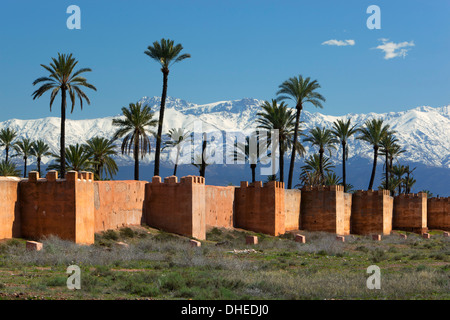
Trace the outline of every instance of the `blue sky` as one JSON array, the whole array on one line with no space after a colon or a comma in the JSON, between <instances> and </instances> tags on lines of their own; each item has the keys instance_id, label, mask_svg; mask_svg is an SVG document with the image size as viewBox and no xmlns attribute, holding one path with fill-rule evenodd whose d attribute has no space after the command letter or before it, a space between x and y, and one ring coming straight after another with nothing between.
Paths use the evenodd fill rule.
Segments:
<instances>
[{"instance_id":1,"label":"blue sky","mask_svg":"<svg viewBox=\"0 0 450 320\"><path fill-rule=\"evenodd\" d=\"M28 119L59 115L59 98L56 102L52 113L49 109L49 94L33 102L31 95L36 88L31 85L37 77L48 75L39 64L47 64L59 53L73 53L81 67L91 67L93 71L87 75L88 80L98 88L97 92L87 91L92 103L80 111L78 104L70 119L79 119L111 116L120 113L120 108L138 100L143 96L160 96L162 87L162 74L157 63L144 54L147 46L164 37L183 44L185 52L193 57L173 66L169 78L168 95L196 103L206 103L247 97L268 100L274 98L279 85L287 78L301 74L318 80L322 87L320 91L327 99L321 112L334 115L350 113L384 112L405 110L423 105L436 107L450 104L449 90L450 78L450 1L429 1L375 1L355 0L335 1L195 0L103 1L99 0L41 1L2 0L0 4L0 122L13 118ZM66 27L67 7L73 4L81 8L81 30L70 30ZM381 10L381 30L369 30L365 24L369 16L365 11L369 5L378 5ZM339 46L322 44L328 40L349 41L354 45ZM381 48L396 49L391 55L399 55L389 59ZM311 106L306 106L307 110L314 111Z\"/></svg>"}]
</instances>

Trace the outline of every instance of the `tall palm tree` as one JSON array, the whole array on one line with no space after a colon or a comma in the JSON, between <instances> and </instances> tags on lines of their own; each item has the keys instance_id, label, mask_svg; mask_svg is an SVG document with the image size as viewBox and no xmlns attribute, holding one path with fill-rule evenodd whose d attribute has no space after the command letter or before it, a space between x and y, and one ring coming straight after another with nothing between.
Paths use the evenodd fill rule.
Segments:
<instances>
[{"instance_id":1,"label":"tall palm tree","mask_svg":"<svg viewBox=\"0 0 450 320\"><path fill-rule=\"evenodd\" d=\"M149 106L142 106L142 104L138 102L139 103L130 103L128 109L124 107L121 109L123 114L124 118L119 118L113 119L112 125L118 127L118 128L114 135L114 140L124 137L121 147L122 154L126 153L128 154L133 153L135 162L134 179L139 181L139 155L143 158L145 154L149 153L151 149L149 134L155 135L149 128L157 126L158 121L152 118L154 114L151 110Z\"/></svg>"},{"instance_id":2,"label":"tall palm tree","mask_svg":"<svg viewBox=\"0 0 450 320\"><path fill-rule=\"evenodd\" d=\"M287 99L291 99L295 101L296 105L295 128L294 126L293 142L296 143L298 136L299 125L301 113L304 103L310 103L317 108L323 108L322 103L326 101L324 97L316 91L320 86L316 79L311 81L310 77L304 78L300 75L297 77L292 77L281 84L277 93L278 97L277 100L282 101ZM287 188L291 189L292 185L293 173L295 161L296 150L295 147L292 151L290 163Z\"/></svg>"},{"instance_id":3,"label":"tall palm tree","mask_svg":"<svg viewBox=\"0 0 450 320\"><path fill-rule=\"evenodd\" d=\"M18 155L22 156L22 157L24 161L24 171L23 175L25 179L27 172L27 162L28 158L32 153L32 148L33 144L30 139L26 138L22 138L21 140L17 141L13 147L17 154Z\"/></svg>"},{"instance_id":4,"label":"tall palm tree","mask_svg":"<svg viewBox=\"0 0 450 320\"><path fill-rule=\"evenodd\" d=\"M66 95L68 94L72 104L71 108L71 112L73 112L75 104L76 98L79 99L81 110L83 107L83 99L90 105L90 100L82 89L84 87L91 89L95 91L97 90L93 85L88 83L86 79L80 75L91 70L90 68L82 68L74 72L74 69L79 62L70 54L62 54L58 53L58 58L52 58L52 61L49 66L41 64L44 69L50 73L50 75L46 77L40 77L33 82L33 85L43 82L43 83L32 95L34 100L40 97L48 91L51 91L50 102L50 110L52 109L52 105L59 91L61 91L61 121L60 144L60 159L62 159L60 171L61 178L65 178L65 132L66 110Z\"/></svg>"},{"instance_id":5,"label":"tall palm tree","mask_svg":"<svg viewBox=\"0 0 450 320\"><path fill-rule=\"evenodd\" d=\"M48 156L52 155L50 151L50 147L42 140L38 140L34 142L33 142L32 146L31 155L35 157L36 157L37 163L37 169L40 176L41 173L41 161L43 156Z\"/></svg>"},{"instance_id":6,"label":"tall palm tree","mask_svg":"<svg viewBox=\"0 0 450 320\"><path fill-rule=\"evenodd\" d=\"M16 138L17 134L18 133L14 130L9 128L7 128L5 129L0 130L0 147L4 147L5 148L6 156L6 162L10 161L9 160L9 150L14 146L14 142L12 141Z\"/></svg>"},{"instance_id":7,"label":"tall palm tree","mask_svg":"<svg viewBox=\"0 0 450 320\"><path fill-rule=\"evenodd\" d=\"M395 132L392 131L390 132L381 138L380 143L380 155L381 155L385 157L385 184L386 190L391 190L389 185L391 181L389 174L390 174L390 155L394 152L394 148L397 144L398 140L394 135Z\"/></svg>"},{"instance_id":8,"label":"tall palm tree","mask_svg":"<svg viewBox=\"0 0 450 320\"><path fill-rule=\"evenodd\" d=\"M163 74L163 86L160 109L158 127L156 138L155 164L154 173L155 176L159 176L160 159L160 155L162 132L166 99L167 95L167 88L169 69L173 64L191 57L190 54L180 54L184 47L180 44L175 45L173 40L163 38L160 42L155 41L144 53L161 65L161 71Z\"/></svg>"},{"instance_id":9,"label":"tall palm tree","mask_svg":"<svg viewBox=\"0 0 450 320\"><path fill-rule=\"evenodd\" d=\"M105 138L99 137L94 137L89 139L84 147L94 165L94 172L96 179L103 180L104 178L109 176L111 179L118 171L118 167L113 157L113 156L117 155L113 141Z\"/></svg>"},{"instance_id":10,"label":"tall palm tree","mask_svg":"<svg viewBox=\"0 0 450 320\"><path fill-rule=\"evenodd\" d=\"M292 140L295 128L295 116L290 108L283 102L278 105L277 100L272 100L272 103L266 101L260 106L264 111L257 113L258 118L256 121L258 124L258 128L260 128L268 131L273 130L278 130L278 145L280 157L279 159L280 177L280 182L284 182L284 155L286 151L293 147L298 153L303 153L304 149L298 140Z\"/></svg>"},{"instance_id":11,"label":"tall palm tree","mask_svg":"<svg viewBox=\"0 0 450 320\"><path fill-rule=\"evenodd\" d=\"M338 119L333 124L332 134L339 140L342 146L343 153L342 158L342 177L344 189L344 192L347 192L346 173L346 161L348 158L348 149L347 142L349 138L357 132L356 125L351 126L351 119L344 120Z\"/></svg>"},{"instance_id":12,"label":"tall palm tree","mask_svg":"<svg viewBox=\"0 0 450 320\"><path fill-rule=\"evenodd\" d=\"M90 156L86 149L84 145L77 144L75 145L70 145L66 147L65 154L66 159L64 160L66 170L70 170L79 172L82 171L92 171L94 167L94 163L90 158ZM59 170L61 167L61 159L59 155L53 154L56 163L50 164L46 170Z\"/></svg>"},{"instance_id":13,"label":"tall palm tree","mask_svg":"<svg viewBox=\"0 0 450 320\"><path fill-rule=\"evenodd\" d=\"M176 156L173 175L176 176L179 159L179 158L183 144L189 142L191 133L187 131L186 132L184 128L172 128L167 135L169 139L169 140L164 143L164 147L161 149L170 148L175 148L176 150Z\"/></svg>"},{"instance_id":14,"label":"tall palm tree","mask_svg":"<svg viewBox=\"0 0 450 320\"><path fill-rule=\"evenodd\" d=\"M309 135L302 141L309 142L314 146L319 146L319 156L320 174L323 179L325 178L323 167L323 156L325 149L328 150L330 156L331 156L332 150L336 149L335 144L339 142L333 135L331 130L324 128L316 127L311 129Z\"/></svg>"},{"instance_id":15,"label":"tall palm tree","mask_svg":"<svg viewBox=\"0 0 450 320\"><path fill-rule=\"evenodd\" d=\"M374 151L373 162L373 166L370 180L369 184L368 189L371 190L373 186L376 170L378 150L379 150L381 141L383 137L389 133L390 126L383 124L383 119L372 119L366 121L363 127L357 130L360 132L360 136L356 138L365 141L369 143L373 146Z\"/></svg>"}]
</instances>

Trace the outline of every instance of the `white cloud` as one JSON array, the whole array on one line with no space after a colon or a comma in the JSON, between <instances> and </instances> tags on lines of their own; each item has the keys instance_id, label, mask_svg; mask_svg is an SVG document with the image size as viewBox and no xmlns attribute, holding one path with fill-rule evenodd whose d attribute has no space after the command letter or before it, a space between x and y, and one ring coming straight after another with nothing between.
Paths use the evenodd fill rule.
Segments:
<instances>
[{"instance_id":1,"label":"white cloud","mask_svg":"<svg viewBox=\"0 0 450 320\"><path fill-rule=\"evenodd\" d=\"M385 54L384 59L388 60L397 57L405 57L410 49L410 48L407 47L411 47L415 46L414 42L413 41L407 42L407 41L399 43L389 42L388 43L389 39L381 38L383 39L378 39L383 42L383 44L376 47L376 49L382 50Z\"/></svg>"},{"instance_id":2,"label":"white cloud","mask_svg":"<svg viewBox=\"0 0 450 320\"><path fill-rule=\"evenodd\" d=\"M329 40L322 43L322 45L326 45L341 46L346 46L350 45L351 46L355 45L355 40L339 40L331 39L333 40Z\"/></svg>"}]
</instances>

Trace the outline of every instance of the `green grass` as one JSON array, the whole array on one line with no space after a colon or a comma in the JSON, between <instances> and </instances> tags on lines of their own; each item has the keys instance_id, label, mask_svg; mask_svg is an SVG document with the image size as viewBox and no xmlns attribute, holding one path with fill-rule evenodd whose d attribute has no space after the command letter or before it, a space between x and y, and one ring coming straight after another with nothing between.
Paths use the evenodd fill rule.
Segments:
<instances>
[{"instance_id":1,"label":"green grass","mask_svg":"<svg viewBox=\"0 0 450 320\"><path fill-rule=\"evenodd\" d=\"M199 248L190 248L188 238L144 227L132 227L97 234L95 245L81 246L53 237L44 240L44 250L37 252L26 251L24 241L19 238L0 242L0 299L224 299L228 300L267 299L450 299L450 260L449 239L437 233L430 239L424 239L417 235L408 233L408 239L401 239L396 235L384 236L382 242L376 242L365 236L347 236L345 244L335 241L335 235L322 232L303 232L308 242L303 245L295 242L292 234L275 237L237 230L213 229L208 232L206 239ZM382 274L381 290L370 290L366 288L367 268L374 264L379 266ZM81 268L81 290L69 290L66 286L67 277L66 268L74 264ZM259 245L251 246L245 244L245 237L250 234L259 236ZM114 245L119 241L127 243L128 247Z\"/></svg>"}]
</instances>

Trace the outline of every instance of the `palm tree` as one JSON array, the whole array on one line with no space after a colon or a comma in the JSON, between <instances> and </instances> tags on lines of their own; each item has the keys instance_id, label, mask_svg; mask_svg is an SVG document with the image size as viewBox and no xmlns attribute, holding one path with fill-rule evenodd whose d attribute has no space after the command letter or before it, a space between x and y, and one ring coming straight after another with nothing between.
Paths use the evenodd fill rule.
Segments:
<instances>
[{"instance_id":1,"label":"palm tree","mask_svg":"<svg viewBox=\"0 0 450 320\"><path fill-rule=\"evenodd\" d=\"M167 94L167 87L169 71L169 67L175 63L191 57L190 54L180 54L184 47L180 44L174 45L174 41L169 39L161 39L160 42L155 41L152 46L148 46L147 50L144 53L161 65L161 71L163 74L163 86L160 109L158 127L156 138L155 166L154 171L154 176L159 176L161 142L163 122L164 118L165 105Z\"/></svg>"},{"instance_id":2,"label":"palm tree","mask_svg":"<svg viewBox=\"0 0 450 320\"><path fill-rule=\"evenodd\" d=\"M399 165L394 165L391 170L392 174L395 176L398 188L398 194L401 194L401 189L404 182L404 180L403 176L406 172L406 167L403 165L397 164Z\"/></svg>"},{"instance_id":3,"label":"palm tree","mask_svg":"<svg viewBox=\"0 0 450 320\"><path fill-rule=\"evenodd\" d=\"M43 156L51 156L52 154L50 151L50 147L42 140L36 140L38 141L33 142L32 146L31 155L35 157L36 157L37 163L37 169L40 176L41 173L41 161Z\"/></svg>"},{"instance_id":4,"label":"palm tree","mask_svg":"<svg viewBox=\"0 0 450 320\"><path fill-rule=\"evenodd\" d=\"M373 186L376 170L378 152L382 138L389 133L389 125L384 125L382 119L372 119L366 121L363 127L357 130L362 134L356 138L365 141L369 143L373 146L374 152L373 165L372 172L369 184L368 189L371 190Z\"/></svg>"},{"instance_id":5,"label":"palm tree","mask_svg":"<svg viewBox=\"0 0 450 320\"><path fill-rule=\"evenodd\" d=\"M8 128L0 130L0 147L4 147L5 148L6 156L6 162L10 161L9 160L9 150L14 146L14 142L12 141L16 138L17 134L18 133L14 130L9 129L11 128Z\"/></svg>"},{"instance_id":6,"label":"palm tree","mask_svg":"<svg viewBox=\"0 0 450 320\"><path fill-rule=\"evenodd\" d=\"M91 72L91 68L83 68L74 72L74 69L79 62L72 57L72 54L62 54L58 53L58 58L53 58L49 66L41 64L41 66L51 74L47 77L40 77L33 82L33 85L44 82L32 95L34 100L40 97L46 92L51 90L50 103L50 110L52 109L52 105L59 91L61 91L61 121L60 144L60 159L62 159L60 171L61 178L65 178L65 132L66 110L66 95L68 94L72 103L71 112L73 112L75 104L76 96L79 100L81 109L83 108L83 100L85 100L89 106L90 101L87 95L82 91L81 87L85 87L96 91L97 89L91 84L89 84L85 78L81 76L82 73Z\"/></svg>"},{"instance_id":7,"label":"palm tree","mask_svg":"<svg viewBox=\"0 0 450 320\"><path fill-rule=\"evenodd\" d=\"M322 160L318 154L312 154L309 158L305 160L305 164L301 167L302 171L300 175L300 180L305 187L305 185L316 186L323 185L325 180L321 173L321 161L322 163L322 170L328 175L333 170L334 166L329 158L325 156Z\"/></svg>"},{"instance_id":8,"label":"palm tree","mask_svg":"<svg viewBox=\"0 0 450 320\"><path fill-rule=\"evenodd\" d=\"M66 158L64 162L66 167L64 168L67 170L78 171L76 172L85 171L92 171L94 167L94 162L90 160L90 155L87 151L84 145L77 144L75 145L70 145L66 147L65 154ZM61 168L61 159L59 155L53 154L56 163L54 163L48 166L47 170L57 170Z\"/></svg>"},{"instance_id":9,"label":"palm tree","mask_svg":"<svg viewBox=\"0 0 450 320\"><path fill-rule=\"evenodd\" d=\"M343 180L344 192L347 192L346 173L346 161L348 158L348 149L347 142L349 138L357 132L356 125L351 126L351 119L343 120L339 119L333 123L332 134L339 140L342 146L343 153L342 158L342 178Z\"/></svg>"},{"instance_id":10,"label":"palm tree","mask_svg":"<svg viewBox=\"0 0 450 320\"><path fill-rule=\"evenodd\" d=\"M28 158L32 153L32 148L33 144L30 139L26 138L22 138L22 139L16 142L13 148L18 153L16 154L22 156L22 157L24 161L24 171L23 175L25 179L27 172L27 162Z\"/></svg>"},{"instance_id":11,"label":"palm tree","mask_svg":"<svg viewBox=\"0 0 450 320\"><path fill-rule=\"evenodd\" d=\"M121 149L122 154L126 153L129 154L133 151L135 163L134 179L139 181L139 153L142 159L145 154L149 153L151 149L149 134L155 134L148 128L156 126L157 120L153 119L154 114L151 110L149 106L142 106L142 104L138 102L137 104L130 103L128 109L124 107L121 110L125 118L119 118L113 119L112 125L119 127L114 135L114 140L125 137L122 142Z\"/></svg>"},{"instance_id":12,"label":"palm tree","mask_svg":"<svg viewBox=\"0 0 450 320\"><path fill-rule=\"evenodd\" d=\"M338 141L333 135L331 130L318 127L316 127L310 130L310 135L306 137L303 141L310 142L314 146L319 146L319 156L320 174L324 180L325 177L323 167L323 155L326 149L327 149L331 157L332 149L336 149L335 145Z\"/></svg>"},{"instance_id":13,"label":"palm tree","mask_svg":"<svg viewBox=\"0 0 450 320\"><path fill-rule=\"evenodd\" d=\"M286 151L293 147L300 153L304 153L304 148L298 141L293 145L292 135L294 135L295 125L295 116L290 108L289 109L283 101L279 106L276 100L272 100L272 103L265 101L260 107L264 110L256 114L259 118L255 121L258 123L258 128L260 128L268 131L273 130L278 130L278 143L280 158L279 157L280 178L280 182L284 182L284 155Z\"/></svg>"},{"instance_id":14,"label":"palm tree","mask_svg":"<svg viewBox=\"0 0 450 320\"><path fill-rule=\"evenodd\" d=\"M394 152L394 148L397 144L398 140L394 135L395 132L392 131L390 132L381 138L380 145L381 149L379 150L381 156L385 156L385 184L386 190L391 190L389 186L390 181L390 175L389 177L390 169L390 155Z\"/></svg>"},{"instance_id":15,"label":"palm tree","mask_svg":"<svg viewBox=\"0 0 450 320\"><path fill-rule=\"evenodd\" d=\"M182 128L173 128L169 130L168 136L169 140L164 143L164 147L161 149L170 148L176 148L176 158L175 162L173 175L176 176L179 159L179 155L180 155L183 144L189 142L191 133L186 131Z\"/></svg>"},{"instance_id":16,"label":"palm tree","mask_svg":"<svg viewBox=\"0 0 450 320\"><path fill-rule=\"evenodd\" d=\"M113 141L105 138L98 137L94 137L89 139L84 147L94 165L94 172L96 179L103 180L104 176L112 178L118 171L118 167L113 157L117 155Z\"/></svg>"},{"instance_id":17,"label":"palm tree","mask_svg":"<svg viewBox=\"0 0 450 320\"><path fill-rule=\"evenodd\" d=\"M322 103L326 101L324 97L316 91L320 86L316 79L311 81L309 77L304 79L300 74L298 77L292 77L281 84L277 93L278 97L277 100L282 101L286 99L291 99L295 101L296 105L295 128L294 126L293 142L296 143L298 136L298 132L301 112L305 103L309 103L318 108L323 108ZM292 184L296 150L293 148L291 156L287 188L291 190Z\"/></svg>"},{"instance_id":18,"label":"palm tree","mask_svg":"<svg viewBox=\"0 0 450 320\"><path fill-rule=\"evenodd\" d=\"M327 186L338 185L342 185L342 181L340 177L336 175L336 173L332 171L328 172L327 173L324 180L324 184Z\"/></svg>"},{"instance_id":19,"label":"palm tree","mask_svg":"<svg viewBox=\"0 0 450 320\"><path fill-rule=\"evenodd\" d=\"M411 190L411 188L416 182L416 180L410 175L416 170L416 166L414 169L410 169L410 168L409 165L405 166L405 172L406 176L404 180L405 188L405 194L409 194Z\"/></svg>"},{"instance_id":20,"label":"palm tree","mask_svg":"<svg viewBox=\"0 0 450 320\"><path fill-rule=\"evenodd\" d=\"M389 154L389 168L392 173L393 165L393 161L401 154L405 152L405 151L401 146L396 143L391 147Z\"/></svg>"},{"instance_id":21,"label":"palm tree","mask_svg":"<svg viewBox=\"0 0 450 320\"><path fill-rule=\"evenodd\" d=\"M3 159L0 163L0 176L8 176L19 177L21 171L17 170L16 166L13 162L4 160Z\"/></svg>"}]
</instances>

